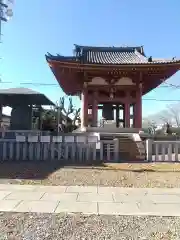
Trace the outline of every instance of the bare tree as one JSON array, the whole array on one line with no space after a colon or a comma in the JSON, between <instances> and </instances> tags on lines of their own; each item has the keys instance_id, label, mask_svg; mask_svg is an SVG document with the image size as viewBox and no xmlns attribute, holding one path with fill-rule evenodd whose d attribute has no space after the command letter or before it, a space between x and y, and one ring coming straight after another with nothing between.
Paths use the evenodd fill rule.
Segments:
<instances>
[{"instance_id":1,"label":"bare tree","mask_svg":"<svg viewBox=\"0 0 180 240\"><path fill-rule=\"evenodd\" d=\"M70 98L68 99L68 103L66 106L65 101L65 97L61 97L56 103L56 105L54 106L49 110L44 111L43 118L43 125L46 130L49 129L53 131L57 131L55 130L66 132L70 132L76 129L77 128L76 123L76 121L80 122L80 108L76 109L72 102L72 98Z\"/></svg>"},{"instance_id":2,"label":"bare tree","mask_svg":"<svg viewBox=\"0 0 180 240\"><path fill-rule=\"evenodd\" d=\"M153 120L149 120L148 118L144 118L142 123L143 127L144 128L149 130L147 131L151 134L155 134L155 133L157 126L156 122Z\"/></svg>"},{"instance_id":3,"label":"bare tree","mask_svg":"<svg viewBox=\"0 0 180 240\"><path fill-rule=\"evenodd\" d=\"M157 114L156 116L164 126L166 124L171 124L172 120L172 118L169 111L168 110L167 108L166 110L164 110Z\"/></svg>"},{"instance_id":4,"label":"bare tree","mask_svg":"<svg viewBox=\"0 0 180 240\"><path fill-rule=\"evenodd\" d=\"M67 100L69 101L67 108L65 105L65 97L61 97L59 101L59 103L57 103L57 117L58 127L60 123L61 127L63 125L66 127L68 127L68 123L70 123L71 127L72 128L76 126L76 121L78 120L80 123L80 108L76 109L72 102L72 98L71 97ZM63 122L64 120L64 124Z\"/></svg>"},{"instance_id":5,"label":"bare tree","mask_svg":"<svg viewBox=\"0 0 180 240\"><path fill-rule=\"evenodd\" d=\"M159 118L166 124L172 125L176 125L176 127L180 127L180 105L178 104L173 104L171 105L167 105L166 109L162 111L159 115Z\"/></svg>"},{"instance_id":6,"label":"bare tree","mask_svg":"<svg viewBox=\"0 0 180 240\"><path fill-rule=\"evenodd\" d=\"M179 134L180 124L180 104L170 104L172 105L167 105L165 110L161 111L158 113L152 116L151 115L151 119L155 120L160 127L158 131L163 130L164 133L169 134L176 133L178 132Z\"/></svg>"},{"instance_id":7,"label":"bare tree","mask_svg":"<svg viewBox=\"0 0 180 240\"><path fill-rule=\"evenodd\" d=\"M175 105L169 105L168 107L168 111L171 117L173 125L174 124L174 122L177 127L180 127L180 108L179 103L177 106L177 104Z\"/></svg>"}]
</instances>

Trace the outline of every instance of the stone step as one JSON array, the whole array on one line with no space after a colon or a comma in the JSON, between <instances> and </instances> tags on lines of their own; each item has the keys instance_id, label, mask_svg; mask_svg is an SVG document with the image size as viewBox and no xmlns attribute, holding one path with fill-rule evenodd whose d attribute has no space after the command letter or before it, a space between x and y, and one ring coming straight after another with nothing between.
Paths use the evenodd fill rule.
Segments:
<instances>
[{"instance_id":1,"label":"stone step","mask_svg":"<svg viewBox=\"0 0 180 240\"><path fill-rule=\"evenodd\" d=\"M136 159L145 160L145 156L146 158L145 154L144 156L138 155L137 154Z\"/></svg>"},{"instance_id":2,"label":"stone step","mask_svg":"<svg viewBox=\"0 0 180 240\"><path fill-rule=\"evenodd\" d=\"M122 136L117 138L119 138L119 151L122 156L123 156L125 161L145 160L145 147L142 141L139 142L134 140L133 138L125 136Z\"/></svg>"}]
</instances>

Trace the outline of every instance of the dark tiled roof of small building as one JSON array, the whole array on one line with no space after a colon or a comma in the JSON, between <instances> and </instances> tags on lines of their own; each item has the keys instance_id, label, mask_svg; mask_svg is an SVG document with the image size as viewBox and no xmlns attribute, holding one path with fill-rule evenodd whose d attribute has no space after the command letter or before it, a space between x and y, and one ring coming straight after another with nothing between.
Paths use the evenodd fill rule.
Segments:
<instances>
[{"instance_id":1,"label":"dark tiled roof of small building","mask_svg":"<svg viewBox=\"0 0 180 240\"><path fill-rule=\"evenodd\" d=\"M28 88L23 88L23 87L21 88L12 88L4 89L0 89L0 94L10 94L8 95L14 94L18 94L16 95L20 94L25 95L23 94L27 95L36 94L42 94L38 92Z\"/></svg>"},{"instance_id":2,"label":"dark tiled roof of small building","mask_svg":"<svg viewBox=\"0 0 180 240\"><path fill-rule=\"evenodd\" d=\"M49 60L63 61L72 62L78 62L84 64L106 64L110 65L110 64L114 65L135 64L150 64L157 63L155 64L165 63L178 62L180 61L175 59L167 60L164 59L160 60L154 60L149 58L144 54L144 50L142 46L132 47L97 47L83 46L75 45L75 56L69 57L67 57L59 55L54 56L50 54L46 55L46 59Z\"/></svg>"},{"instance_id":3,"label":"dark tiled roof of small building","mask_svg":"<svg viewBox=\"0 0 180 240\"><path fill-rule=\"evenodd\" d=\"M0 100L1 104L10 106L14 104L21 104L23 103L29 105L29 104L38 105L55 105L54 103L43 94L28 88L10 88L8 89L0 89Z\"/></svg>"}]
</instances>

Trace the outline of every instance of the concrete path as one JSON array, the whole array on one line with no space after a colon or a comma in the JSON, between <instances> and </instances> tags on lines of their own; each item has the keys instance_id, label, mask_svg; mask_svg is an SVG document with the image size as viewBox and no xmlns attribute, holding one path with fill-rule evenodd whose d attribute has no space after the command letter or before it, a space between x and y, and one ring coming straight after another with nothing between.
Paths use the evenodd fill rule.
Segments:
<instances>
[{"instance_id":1,"label":"concrete path","mask_svg":"<svg viewBox=\"0 0 180 240\"><path fill-rule=\"evenodd\" d=\"M167 216L180 216L180 188L165 189L132 188L125 188L90 186L48 186L26 185L20 185L0 184L0 211L23 212L59 213L64 212L70 213L81 212L85 214L105 214L110 215L114 214L121 215L144 215Z\"/></svg>"}]
</instances>

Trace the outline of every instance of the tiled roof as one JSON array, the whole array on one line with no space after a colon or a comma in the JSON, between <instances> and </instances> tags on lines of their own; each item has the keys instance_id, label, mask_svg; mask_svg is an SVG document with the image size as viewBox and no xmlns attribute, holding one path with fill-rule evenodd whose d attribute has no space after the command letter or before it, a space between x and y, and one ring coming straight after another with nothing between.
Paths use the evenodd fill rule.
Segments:
<instances>
[{"instance_id":1,"label":"tiled roof","mask_svg":"<svg viewBox=\"0 0 180 240\"><path fill-rule=\"evenodd\" d=\"M119 64L138 63L147 63L148 61L148 59L144 56L141 54L136 50L137 49L131 51L124 50L126 51L93 51L93 50L85 52L86 56L86 60L88 63L105 64Z\"/></svg>"},{"instance_id":2,"label":"tiled roof","mask_svg":"<svg viewBox=\"0 0 180 240\"><path fill-rule=\"evenodd\" d=\"M153 60L151 57L149 58L145 56L143 47L142 46L134 47L95 47L83 46L75 45L75 50L76 56L69 57L65 57L60 55L54 56L50 55L46 55L47 60L65 61L72 62L78 62L84 64L110 64L114 65L135 64L150 64L157 63L155 64L180 62L180 61L175 59L167 60L164 59L160 60Z\"/></svg>"},{"instance_id":3,"label":"tiled roof","mask_svg":"<svg viewBox=\"0 0 180 240\"><path fill-rule=\"evenodd\" d=\"M0 94L20 94L24 95L23 94L27 95L36 94L42 94L40 93L28 88L23 88L23 87L21 88L12 88L4 89L0 89Z\"/></svg>"},{"instance_id":4,"label":"tiled roof","mask_svg":"<svg viewBox=\"0 0 180 240\"><path fill-rule=\"evenodd\" d=\"M7 89L0 89L0 101L1 103L6 105L11 104L19 104L23 102L25 102L25 104L29 104L46 105L54 105L54 103L43 94L38 92L31 89L25 88L11 88Z\"/></svg>"}]
</instances>

